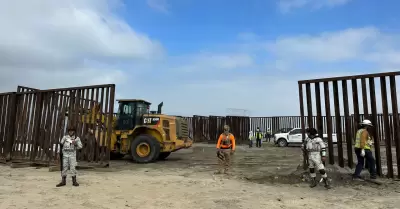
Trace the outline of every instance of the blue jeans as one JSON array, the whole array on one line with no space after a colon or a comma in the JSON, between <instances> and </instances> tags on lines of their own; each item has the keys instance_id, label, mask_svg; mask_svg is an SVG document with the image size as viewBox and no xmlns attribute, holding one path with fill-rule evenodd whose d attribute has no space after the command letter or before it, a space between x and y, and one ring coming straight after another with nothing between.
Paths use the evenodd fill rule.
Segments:
<instances>
[{"instance_id":1,"label":"blue jeans","mask_svg":"<svg viewBox=\"0 0 400 209\"><path fill-rule=\"evenodd\" d=\"M256 142L256 147L261 147L261 139L258 139L257 137Z\"/></svg>"},{"instance_id":2,"label":"blue jeans","mask_svg":"<svg viewBox=\"0 0 400 209\"><path fill-rule=\"evenodd\" d=\"M376 179L377 174L376 169L375 160L371 151L372 150L365 150L365 155L363 158L361 155L361 149L359 148L355 148L355 153L357 157L357 161L358 161L353 177L359 178L362 171L364 167L365 162L365 160L368 165L368 169L370 174L370 178L372 179Z\"/></svg>"}]
</instances>

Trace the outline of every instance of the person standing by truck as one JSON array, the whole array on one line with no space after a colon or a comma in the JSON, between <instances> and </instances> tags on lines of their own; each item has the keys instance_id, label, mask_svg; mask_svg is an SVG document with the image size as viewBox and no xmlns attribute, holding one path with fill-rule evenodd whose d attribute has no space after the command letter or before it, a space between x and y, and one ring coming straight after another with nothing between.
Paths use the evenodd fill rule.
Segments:
<instances>
[{"instance_id":1,"label":"person standing by truck","mask_svg":"<svg viewBox=\"0 0 400 209\"><path fill-rule=\"evenodd\" d=\"M266 137L266 141L270 142L271 141L272 133L270 128L267 128L266 135L265 139Z\"/></svg>"},{"instance_id":2,"label":"person standing by truck","mask_svg":"<svg viewBox=\"0 0 400 209\"><path fill-rule=\"evenodd\" d=\"M219 163L219 170L215 173L218 174L224 173L227 174L230 168L232 162L231 159L231 155L233 155L235 151L236 144L235 141L235 137L230 132L230 128L227 124L224 127L224 133L223 133L219 136L218 141L216 146L217 150L217 155Z\"/></svg>"},{"instance_id":3,"label":"person standing by truck","mask_svg":"<svg viewBox=\"0 0 400 209\"><path fill-rule=\"evenodd\" d=\"M263 137L263 134L261 132L259 127L257 127L256 130L255 134L256 142L256 147L262 148L261 147L261 141Z\"/></svg>"},{"instance_id":4,"label":"person standing by truck","mask_svg":"<svg viewBox=\"0 0 400 209\"><path fill-rule=\"evenodd\" d=\"M370 179L376 180L377 176L376 167L376 163L372 153L371 148L373 144L373 140L370 134L369 129L374 126L370 120L363 120L360 124L360 129L356 132L355 141L355 153L357 157L357 161L358 161L355 171L353 175L353 180L362 180L361 176L360 175L364 167L365 159L367 162L368 168L370 175Z\"/></svg>"}]
</instances>

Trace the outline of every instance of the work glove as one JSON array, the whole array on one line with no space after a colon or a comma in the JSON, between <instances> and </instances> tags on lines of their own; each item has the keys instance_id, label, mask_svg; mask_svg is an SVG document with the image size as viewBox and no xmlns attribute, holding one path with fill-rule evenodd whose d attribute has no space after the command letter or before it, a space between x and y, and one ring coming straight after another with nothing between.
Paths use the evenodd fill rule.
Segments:
<instances>
[{"instance_id":1,"label":"work glove","mask_svg":"<svg viewBox=\"0 0 400 209\"><path fill-rule=\"evenodd\" d=\"M230 153L232 156L235 152L235 150L231 150Z\"/></svg>"},{"instance_id":2,"label":"work glove","mask_svg":"<svg viewBox=\"0 0 400 209\"><path fill-rule=\"evenodd\" d=\"M361 151L361 156L364 157L365 155L365 150L363 148Z\"/></svg>"}]
</instances>

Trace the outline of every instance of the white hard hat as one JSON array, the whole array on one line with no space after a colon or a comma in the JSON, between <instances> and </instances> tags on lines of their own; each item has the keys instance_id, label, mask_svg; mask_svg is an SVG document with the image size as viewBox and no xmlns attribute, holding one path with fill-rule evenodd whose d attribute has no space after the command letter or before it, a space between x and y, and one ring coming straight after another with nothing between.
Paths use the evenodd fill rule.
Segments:
<instances>
[{"instance_id":1,"label":"white hard hat","mask_svg":"<svg viewBox=\"0 0 400 209\"><path fill-rule=\"evenodd\" d=\"M369 126L373 126L371 121L366 119L367 120L364 120L359 124Z\"/></svg>"}]
</instances>

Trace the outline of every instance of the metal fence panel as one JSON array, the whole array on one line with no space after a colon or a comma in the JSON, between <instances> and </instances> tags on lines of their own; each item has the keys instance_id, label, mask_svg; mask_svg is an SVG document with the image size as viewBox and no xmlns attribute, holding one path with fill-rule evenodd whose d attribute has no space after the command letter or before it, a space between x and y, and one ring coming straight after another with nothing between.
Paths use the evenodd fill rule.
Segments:
<instances>
[{"instance_id":1,"label":"metal fence panel","mask_svg":"<svg viewBox=\"0 0 400 209\"><path fill-rule=\"evenodd\" d=\"M59 162L59 141L66 133L67 126L72 126L76 128L76 134L81 138L84 148L78 152L77 157L79 161L84 161L100 163L108 163L110 158L110 146L113 121L115 86L114 84L66 88L59 89L41 90L26 87L18 86L18 92L14 93L15 97L15 102L14 109L9 105L5 109L3 104L6 99L0 100L3 113L6 109L7 115L1 118L7 118L6 122L10 130L4 134L11 139L12 154L11 156L13 160L28 160L32 162L55 164ZM93 127L95 136L95 143L88 143L88 127ZM16 122L12 124L11 115L13 115ZM12 98L7 101L12 104L14 102ZM2 154L8 151L3 148ZM15 127L11 126L15 123Z\"/></svg>"},{"instance_id":2,"label":"metal fence panel","mask_svg":"<svg viewBox=\"0 0 400 209\"><path fill-rule=\"evenodd\" d=\"M0 160L3 161L10 158L10 153L12 145L12 140L13 128L15 125L15 107L16 94L13 92L9 93L1 93L0 96Z\"/></svg>"},{"instance_id":3,"label":"metal fence panel","mask_svg":"<svg viewBox=\"0 0 400 209\"><path fill-rule=\"evenodd\" d=\"M330 136L336 132L338 143L338 159L340 167L344 167L345 157L348 163L347 166L353 169L353 143L359 122L365 119L370 119L374 126L370 133L374 139L374 144L377 170L379 175L384 175L382 162L386 161L386 175L391 179L396 172L399 179L400 177L400 158L399 154L400 150L399 116L397 100L396 83L396 76L400 75L400 71L392 72L340 77L306 80L299 81L300 110L301 118L304 118L310 126L317 128L320 133L326 133ZM335 164L335 154L331 136L328 137L329 159L329 164ZM320 91L320 83L323 83L324 89L325 111L325 115L323 116ZM378 115L378 107L376 95L376 88L380 89L381 105L382 113ZM331 117L331 106L330 93L331 89L333 93L333 99L334 113ZM307 125L303 121L302 127L304 130ZM344 153L344 146L346 145L347 157ZM385 146L384 150L380 149L381 145ZM316 121L313 120L315 112L316 114ZM303 86L305 86L305 96L303 90ZM306 102L304 105L304 97L306 97ZM378 81L380 85L374 85ZM313 106L317 108L313 112ZM314 87L312 92L311 84ZM395 144L395 151L392 150ZM342 94L338 94L341 89ZM352 110L349 109L352 104Z\"/></svg>"}]
</instances>

